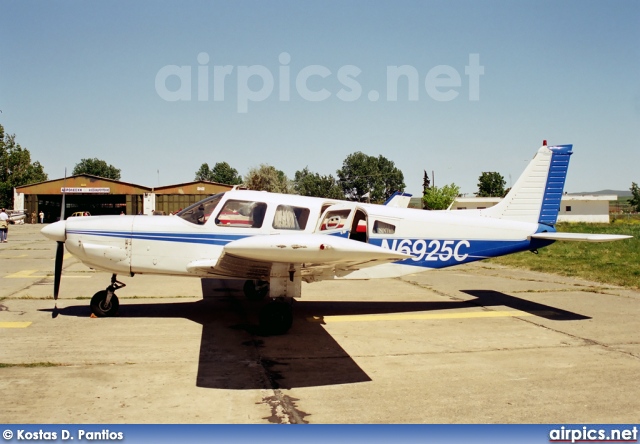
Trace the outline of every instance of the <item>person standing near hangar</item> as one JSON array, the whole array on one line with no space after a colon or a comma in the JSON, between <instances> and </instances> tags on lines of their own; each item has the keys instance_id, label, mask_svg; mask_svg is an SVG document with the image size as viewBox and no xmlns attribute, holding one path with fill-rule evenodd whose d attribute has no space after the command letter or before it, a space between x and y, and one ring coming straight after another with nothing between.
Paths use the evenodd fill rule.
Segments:
<instances>
[{"instance_id":1,"label":"person standing near hangar","mask_svg":"<svg viewBox=\"0 0 640 444\"><path fill-rule=\"evenodd\" d=\"M8 230L9 218L3 207L0 212L0 242L5 243L9 242L7 241Z\"/></svg>"}]
</instances>

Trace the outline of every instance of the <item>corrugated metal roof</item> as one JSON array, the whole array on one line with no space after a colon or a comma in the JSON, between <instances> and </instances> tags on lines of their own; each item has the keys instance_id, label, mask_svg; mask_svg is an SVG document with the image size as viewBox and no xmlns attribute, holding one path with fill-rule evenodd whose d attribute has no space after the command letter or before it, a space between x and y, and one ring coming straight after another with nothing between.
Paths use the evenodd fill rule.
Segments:
<instances>
[{"instance_id":1,"label":"corrugated metal roof","mask_svg":"<svg viewBox=\"0 0 640 444\"><path fill-rule=\"evenodd\" d=\"M62 188L79 189L74 193L82 193L83 188L87 189L87 193L91 193L89 189L103 189L99 194L142 194L151 192L152 188L144 186L118 181L111 179L86 174L82 174L47 181L16 187L16 192L27 194L44 194L53 195L62 194ZM108 192L103 191L108 188Z\"/></svg>"},{"instance_id":2,"label":"corrugated metal roof","mask_svg":"<svg viewBox=\"0 0 640 444\"><path fill-rule=\"evenodd\" d=\"M209 195L230 190L234 187L230 185L204 181L197 181L159 187L149 187L86 174L65 177L32 184L16 187L16 191L24 194L57 195L62 194L62 187L66 188L68 194L109 194L128 195L149 193L162 194Z\"/></svg>"},{"instance_id":3,"label":"corrugated metal roof","mask_svg":"<svg viewBox=\"0 0 640 444\"><path fill-rule=\"evenodd\" d=\"M204 194L209 195L231 190L234 186L206 181L195 181L180 184L170 185L159 187L155 187L152 191L156 194Z\"/></svg>"}]
</instances>

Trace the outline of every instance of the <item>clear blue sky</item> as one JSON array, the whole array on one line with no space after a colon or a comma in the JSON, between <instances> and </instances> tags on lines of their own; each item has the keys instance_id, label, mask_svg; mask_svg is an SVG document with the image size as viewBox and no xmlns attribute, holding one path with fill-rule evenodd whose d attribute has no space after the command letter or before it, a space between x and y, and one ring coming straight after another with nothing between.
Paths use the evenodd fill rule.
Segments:
<instances>
[{"instance_id":1,"label":"clear blue sky","mask_svg":"<svg viewBox=\"0 0 640 444\"><path fill-rule=\"evenodd\" d=\"M244 175L249 168L267 162L292 177L307 165L312 172L333 175L347 155L356 151L388 157L403 171L408 193L421 194L423 170L435 171L435 185L456 182L466 194L477 190L477 177L484 171L498 171L509 181L514 181L545 138L552 144L575 144L567 186L568 192L623 189L640 180L640 1L491 1L305 2L113 1L105 2L20 0L0 3L0 122L43 165L50 178L60 177L83 158L99 157L122 170L122 180L152 186L192 181L200 164L226 161ZM406 65L418 76L417 91L409 101L408 79L401 77L396 101L389 98L387 68ZM484 71L475 90L465 69L475 53ZM175 73L177 68L191 70L191 88ZM225 65L232 70L227 77L213 75Z\"/></svg>"}]
</instances>

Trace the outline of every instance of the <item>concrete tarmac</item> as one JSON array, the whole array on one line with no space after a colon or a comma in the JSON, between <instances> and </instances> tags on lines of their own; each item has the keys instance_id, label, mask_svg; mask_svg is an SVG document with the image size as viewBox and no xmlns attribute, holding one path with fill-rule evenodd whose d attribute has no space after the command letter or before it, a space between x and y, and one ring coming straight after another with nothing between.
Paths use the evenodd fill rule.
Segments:
<instances>
[{"instance_id":1,"label":"concrete tarmac","mask_svg":"<svg viewBox=\"0 0 640 444\"><path fill-rule=\"evenodd\" d=\"M90 318L89 298L109 284L110 274L91 270L69 255L65 259L57 317L52 297L55 244L38 233L42 225L10 226L9 243L0 244L0 392L2 396L0 423L639 423L640 404L640 292L585 281L479 263L395 279L320 282L303 286L303 297L294 304L294 324L288 335L263 337L256 326L259 303L245 300L236 282L148 276L118 276L128 287L119 290L120 316L113 318Z\"/></svg>"}]
</instances>

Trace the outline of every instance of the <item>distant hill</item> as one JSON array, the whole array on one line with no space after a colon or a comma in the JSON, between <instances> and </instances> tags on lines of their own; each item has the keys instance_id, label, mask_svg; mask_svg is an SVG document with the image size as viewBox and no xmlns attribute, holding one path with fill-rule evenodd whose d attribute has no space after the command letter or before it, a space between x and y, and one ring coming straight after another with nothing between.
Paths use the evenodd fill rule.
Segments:
<instances>
[{"instance_id":1,"label":"distant hill","mask_svg":"<svg viewBox=\"0 0 640 444\"><path fill-rule=\"evenodd\" d=\"M630 191L631 190L612 190L606 189L608 190L603 190L599 191L591 192L567 193L573 195L616 195L620 198L621 197L631 197L632 195Z\"/></svg>"}]
</instances>

